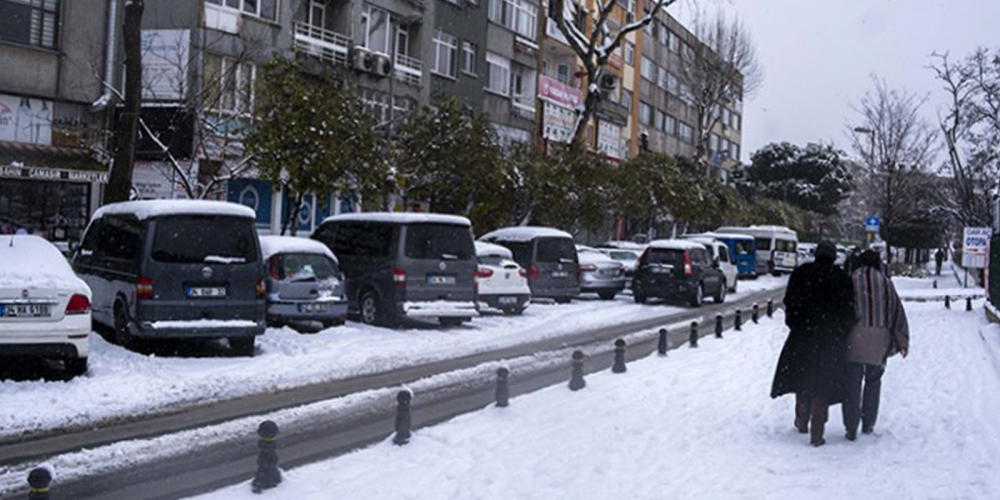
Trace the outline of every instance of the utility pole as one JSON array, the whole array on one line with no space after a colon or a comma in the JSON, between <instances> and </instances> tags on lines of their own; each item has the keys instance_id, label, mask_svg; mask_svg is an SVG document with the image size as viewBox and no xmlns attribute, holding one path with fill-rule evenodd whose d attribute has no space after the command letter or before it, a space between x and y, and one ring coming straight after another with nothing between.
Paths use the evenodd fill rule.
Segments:
<instances>
[{"instance_id":1,"label":"utility pole","mask_svg":"<svg viewBox=\"0 0 1000 500\"><path fill-rule=\"evenodd\" d=\"M141 26L145 0L126 0L124 4L123 40L125 71L124 101L116 129L116 150L108 183L104 196L104 204L129 200L132 176L136 144L138 137L138 126L141 103Z\"/></svg>"}]
</instances>

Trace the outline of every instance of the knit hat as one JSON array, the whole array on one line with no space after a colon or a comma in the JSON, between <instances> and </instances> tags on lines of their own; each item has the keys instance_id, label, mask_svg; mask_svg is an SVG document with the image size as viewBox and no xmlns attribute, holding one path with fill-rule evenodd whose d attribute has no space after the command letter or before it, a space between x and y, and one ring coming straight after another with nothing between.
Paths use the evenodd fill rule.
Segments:
<instances>
[{"instance_id":1,"label":"knit hat","mask_svg":"<svg viewBox=\"0 0 1000 500\"><path fill-rule=\"evenodd\" d=\"M837 251L836 246L829 241L824 241L819 243L814 254L816 260L825 260L831 262L836 261Z\"/></svg>"}]
</instances>

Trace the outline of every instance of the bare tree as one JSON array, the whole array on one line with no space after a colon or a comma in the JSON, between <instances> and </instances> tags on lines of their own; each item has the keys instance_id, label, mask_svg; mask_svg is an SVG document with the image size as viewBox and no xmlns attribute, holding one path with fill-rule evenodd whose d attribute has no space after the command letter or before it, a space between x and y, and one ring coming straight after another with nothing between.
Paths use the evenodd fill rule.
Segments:
<instances>
[{"instance_id":1,"label":"bare tree","mask_svg":"<svg viewBox=\"0 0 1000 500\"><path fill-rule=\"evenodd\" d=\"M763 82L763 71L756 54L755 46L749 31L739 19L728 20L721 11L711 20L699 14L692 23L693 32L699 41L689 50L685 48L681 55L682 62L676 74L681 86L681 99L687 102L692 109L695 120L695 144L697 161L707 169L709 161L711 135L722 121L722 108L756 94Z\"/></svg>"},{"instance_id":2,"label":"bare tree","mask_svg":"<svg viewBox=\"0 0 1000 500\"><path fill-rule=\"evenodd\" d=\"M591 121L602 98L599 83L605 74L606 66L610 58L621 46L629 33L642 29L653 21L658 13L678 0L648 0L653 5L643 17L614 31L609 23L617 0L594 0L597 10L589 31L578 24L575 13L592 14L585 6L570 1L570 8L566 7L567 0L550 0L552 4L551 14L559 30L568 42L570 47L584 66L587 84L585 91L584 108L578 115L573 134L573 142L578 144L582 142L586 126Z\"/></svg>"},{"instance_id":3,"label":"bare tree","mask_svg":"<svg viewBox=\"0 0 1000 500\"><path fill-rule=\"evenodd\" d=\"M924 173L931 165L936 155L937 139L935 129L919 114L926 100L908 92L890 89L884 80L873 77L875 88L864 95L854 109L860 116L860 123L847 129L855 152L862 160L864 168L859 184L869 199L869 204L881 217L881 230L886 241L889 262L892 258L890 236L896 229L914 221L920 216L920 193L925 192L927 177Z\"/></svg>"}]
</instances>

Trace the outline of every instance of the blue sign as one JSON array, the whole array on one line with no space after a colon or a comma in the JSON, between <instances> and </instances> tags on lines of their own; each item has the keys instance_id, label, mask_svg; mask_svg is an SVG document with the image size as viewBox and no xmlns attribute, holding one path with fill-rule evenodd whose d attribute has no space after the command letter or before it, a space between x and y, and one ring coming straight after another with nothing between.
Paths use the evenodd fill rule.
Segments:
<instances>
[{"instance_id":1,"label":"blue sign","mask_svg":"<svg viewBox=\"0 0 1000 500\"><path fill-rule=\"evenodd\" d=\"M876 216L872 216L870 217L866 217L865 222L866 231L871 232L878 232L880 228L880 217Z\"/></svg>"},{"instance_id":2,"label":"blue sign","mask_svg":"<svg viewBox=\"0 0 1000 500\"><path fill-rule=\"evenodd\" d=\"M270 228L271 218L272 196L273 193L271 183L254 179L235 179L228 182L228 201L247 206L256 211L256 225L260 228Z\"/></svg>"}]
</instances>

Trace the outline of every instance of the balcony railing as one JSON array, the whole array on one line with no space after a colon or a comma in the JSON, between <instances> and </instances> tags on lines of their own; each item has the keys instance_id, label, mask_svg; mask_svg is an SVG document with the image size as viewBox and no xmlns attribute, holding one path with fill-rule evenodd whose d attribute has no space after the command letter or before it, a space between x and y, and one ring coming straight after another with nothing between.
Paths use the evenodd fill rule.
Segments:
<instances>
[{"instance_id":1,"label":"balcony railing","mask_svg":"<svg viewBox=\"0 0 1000 500\"><path fill-rule=\"evenodd\" d=\"M403 83L419 87L421 85L423 73L423 63L418 59L408 56L400 54L396 54L396 61L394 67L395 78Z\"/></svg>"},{"instance_id":2,"label":"balcony railing","mask_svg":"<svg viewBox=\"0 0 1000 500\"><path fill-rule=\"evenodd\" d=\"M328 30L316 27L304 22L296 22L294 28L294 49L317 57L335 65L348 66L348 54L351 43L347 36Z\"/></svg>"}]
</instances>

